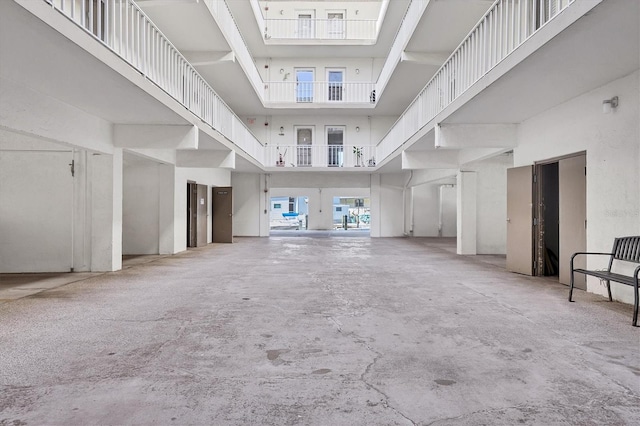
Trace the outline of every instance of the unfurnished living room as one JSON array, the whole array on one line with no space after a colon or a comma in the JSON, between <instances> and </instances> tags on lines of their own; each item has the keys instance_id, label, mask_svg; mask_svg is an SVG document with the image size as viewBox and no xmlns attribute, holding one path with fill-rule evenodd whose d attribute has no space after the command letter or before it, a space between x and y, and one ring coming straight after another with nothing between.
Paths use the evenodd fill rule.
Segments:
<instances>
[{"instance_id":1,"label":"unfurnished living room","mask_svg":"<svg viewBox=\"0 0 640 426\"><path fill-rule=\"evenodd\" d=\"M2 0L0 12L0 425L515 425L634 425L640 423L640 328L638 322L640 259L640 2L630 0Z\"/></svg>"}]
</instances>

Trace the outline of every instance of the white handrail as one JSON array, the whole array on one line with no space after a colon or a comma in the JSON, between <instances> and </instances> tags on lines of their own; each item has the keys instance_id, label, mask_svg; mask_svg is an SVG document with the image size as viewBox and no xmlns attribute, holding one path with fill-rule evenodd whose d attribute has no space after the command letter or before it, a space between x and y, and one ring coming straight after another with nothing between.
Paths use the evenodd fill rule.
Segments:
<instances>
[{"instance_id":1,"label":"white handrail","mask_svg":"<svg viewBox=\"0 0 640 426\"><path fill-rule=\"evenodd\" d=\"M469 88L557 15L571 5L576 0L497 0L427 84L377 145L377 153L379 160L384 159L406 141Z\"/></svg>"},{"instance_id":2,"label":"white handrail","mask_svg":"<svg viewBox=\"0 0 640 426\"><path fill-rule=\"evenodd\" d=\"M258 161L262 161L263 155L262 144L208 84L205 80L152 22L133 0L102 0L102 2L65 0L43 0L81 27L154 83L204 122L223 135L230 141ZM93 9L99 3L101 7Z\"/></svg>"},{"instance_id":3,"label":"white handrail","mask_svg":"<svg viewBox=\"0 0 640 426\"><path fill-rule=\"evenodd\" d=\"M273 81L271 82L265 82L265 102L302 103L350 103L371 104L375 104L375 95L373 91L375 84L371 82L338 82L316 81L303 82L289 81Z\"/></svg>"},{"instance_id":4,"label":"white handrail","mask_svg":"<svg viewBox=\"0 0 640 426\"><path fill-rule=\"evenodd\" d=\"M322 144L312 144L310 145L270 145L265 148L266 167L309 167L313 168L322 167L375 167L375 146L332 145Z\"/></svg>"},{"instance_id":5,"label":"white handrail","mask_svg":"<svg viewBox=\"0 0 640 426\"><path fill-rule=\"evenodd\" d=\"M316 18L304 19L280 19L266 18L265 23L263 37L267 40L342 40L375 41L377 37L377 20L371 19L362 20L346 19L320 19Z\"/></svg>"}]
</instances>

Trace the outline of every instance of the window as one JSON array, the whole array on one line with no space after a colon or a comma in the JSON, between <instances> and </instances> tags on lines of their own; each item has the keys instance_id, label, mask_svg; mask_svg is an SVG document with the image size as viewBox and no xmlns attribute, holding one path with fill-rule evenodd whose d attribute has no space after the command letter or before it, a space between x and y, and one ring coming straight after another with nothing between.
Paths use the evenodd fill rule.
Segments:
<instances>
[{"instance_id":1,"label":"window","mask_svg":"<svg viewBox=\"0 0 640 426\"><path fill-rule=\"evenodd\" d=\"M295 198L291 197L289 197L289 212L295 212Z\"/></svg>"},{"instance_id":2,"label":"window","mask_svg":"<svg viewBox=\"0 0 640 426\"><path fill-rule=\"evenodd\" d=\"M281 205L282 204L276 203L273 208L276 209L280 209L282 208Z\"/></svg>"}]
</instances>

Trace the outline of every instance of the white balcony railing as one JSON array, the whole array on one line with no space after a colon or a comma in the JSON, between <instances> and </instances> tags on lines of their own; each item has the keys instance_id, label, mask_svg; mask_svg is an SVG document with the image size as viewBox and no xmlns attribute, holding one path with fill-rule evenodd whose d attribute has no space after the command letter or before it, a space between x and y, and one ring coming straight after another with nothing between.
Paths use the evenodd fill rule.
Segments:
<instances>
[{"instance_id":1,"label":"white balcony railing","mask_svg":"<svg viewBox=\"0 0 640 426\"><path fill-rule=\"evenodd\" d=\"M258 161L262 161L264 152L260 142L190 64L132 0L100 0L86 1L64 0L43 0L81 27L163 90L199 118Z\"/></svg>"},{"instance_id":2,"label":"white balcony railing","mask_svg":"<svg viewBox=\"0 0 640 426\"><path fill-rule=\"evenodd\" d=\"M371 104L375 104L375 93L374 91L375 83L363 82L316 82L277 81L265 83L265 102L302 103L350 103Z\"/></svg>"},{"instance_id":3,"label":"white balcony railing","mask_svg":"<svg viewBox=\"0 0 640 426\"><path fill-rule=\"evenodd\" d=\"M378 144L376 153L380 161L388 156L487 73L547 23L576 0L497 0L490 9L442 66Z\"/></svg>"},{"instance_id":4,"label":"white balcony railing","mask_svg":"<svg viewBox=\"0 0 640 426\"><path fill-rule=\"evenodd\" d=\"M318 19L299 18L297 19L264 19L264 35L265 40L333 40L364 41L375 42L377 35L377 20L371 20L323 19Z\"/></svg>"},{"instance_id":5,"label":"white balcony railing","mask_svg":"<svg viewBox=\"0 0 640 426\"><path fill-rule=\"evenodd\" d=\"M311 144L313 145L288 145L268 146L265 148L266 152L266 167L370 167L375 166L375 147L371 146L329 145Z\"/></svg>"}]
</instances>

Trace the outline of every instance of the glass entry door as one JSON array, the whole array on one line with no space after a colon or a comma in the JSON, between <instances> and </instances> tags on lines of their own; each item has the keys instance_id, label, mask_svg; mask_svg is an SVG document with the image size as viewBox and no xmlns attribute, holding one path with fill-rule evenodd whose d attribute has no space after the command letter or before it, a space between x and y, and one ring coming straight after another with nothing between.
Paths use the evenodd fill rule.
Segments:
<instances>
[{"instance_id":1,"label":"glass entry door","mask_svg":"<svg viewBox=\"0 0 640 426\"><path fill-rule=\"evenodd\" d=\"M327 35L329 39L345 39L345 29L344 12L330 12L327 14L328 20L327 30L328 29Z\"/></svg>"},{"instance_id":2,"label":"glass entry door","mask_svg":"<svg viewBox=\"0 0 640 426\"><path fill-rule=\"evenodd\" d=\"M344 163L343 164L344 149L344 127L328 127L327 130L328 158L328 167L342 167Z\"/></svg>"},{"instance_id":3,"label":"glass entry door","mask_svg":"<svg viewBox=\"0 0 640 426\"><path fill-rule=\"evenodd\" d=\"M307 39L314 38L315 36L314 16L313 12L302 11L297 13L298 22L297 29L297 37L303 39Z\"/></svg>"},{"instance_id":4,"label":"glass entry door","mask_svg":"<svg viewBox=\"0 0 640 426\"><path fill-rule=\"evenodd\" d=\"M303 103L310 102L314 101L314 69L296 69L296 102Z\"/></svg>"},{"instance_id":5,"label":"glass entry door","mask_svg":"<svg viewBox=\"0 0 640 426\"><path fill-rule=\"evenodd\" d=\"M344 70L327 70L328 88L328 94L327 101L343 101L343 94Z\"/></svg>"},{"instance_id":6,"label":"glass entry door","mask_svg":"<svg viewBox=\"0 0 640 426\"><path fill-rule=\"evenodd\" d=\"M298 167L307 167L312 166L312 141L313 133L312 128L306 127L297 127L296 129L297 147L297 153L296 158Z\"/></svg>"}]
</instances>

